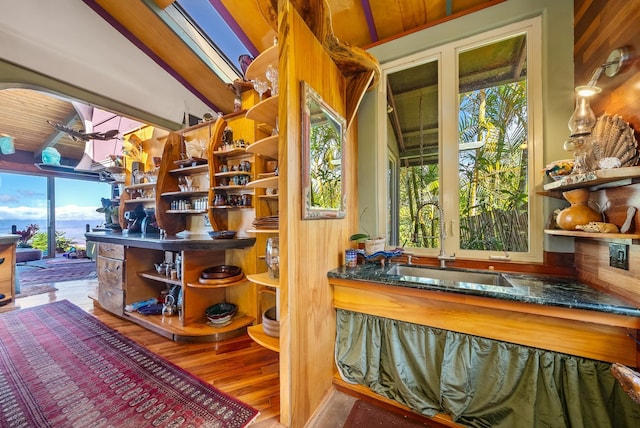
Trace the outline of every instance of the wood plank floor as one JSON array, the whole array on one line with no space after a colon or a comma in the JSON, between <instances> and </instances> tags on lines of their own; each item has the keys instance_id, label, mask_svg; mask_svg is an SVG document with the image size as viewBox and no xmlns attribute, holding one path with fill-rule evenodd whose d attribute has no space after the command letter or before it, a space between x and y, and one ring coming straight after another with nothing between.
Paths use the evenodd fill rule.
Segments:
<instances>
[{"instance_id":1,"label":"wood plank floor","mask_svg":"<svg viewBox=\"0 0 640 428\"><path fill-rule=\"evenodd\" d=\"M196 376L210 383L220 390L258 409L260 413L256 427L282 427L279 423L279 355L257 344L246 335L218 343L178 343L160 336L131 322L115 316L94 305L89 295L95 295L96 279L83 281L69 281L52 284L58 291L16 299L15 304L16 309L32 307L64 299L68 300L92 314L109 326Z\"/></svg>"}]
</instances>

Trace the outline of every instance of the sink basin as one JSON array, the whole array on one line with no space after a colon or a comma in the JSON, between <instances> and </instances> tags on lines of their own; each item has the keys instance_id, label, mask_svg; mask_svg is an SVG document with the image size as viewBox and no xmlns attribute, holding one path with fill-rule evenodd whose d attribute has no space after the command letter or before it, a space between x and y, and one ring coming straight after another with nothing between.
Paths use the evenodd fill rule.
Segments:
<instances>
[{"instance_id":1,"label":"sink basin","mask_svg":"<svg viewBox=\"0 0 640 428\"><path fill-rule=\"evenodd\" d=\"M394 265L385 273L392 275L401 277L400 280L438 285L453 286L460 288L483 288L481 287L472 287L472 285L482 285L506 287L513 287L504 276L497 272L490 272L460 269L443 269L402 265Z\"/></svg>"}]
</instances>

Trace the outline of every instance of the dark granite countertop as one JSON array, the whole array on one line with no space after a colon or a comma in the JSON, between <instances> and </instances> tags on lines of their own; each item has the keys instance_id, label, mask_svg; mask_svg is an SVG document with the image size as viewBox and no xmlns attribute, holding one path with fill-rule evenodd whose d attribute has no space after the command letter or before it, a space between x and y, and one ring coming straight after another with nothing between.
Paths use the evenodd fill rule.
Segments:
<instances>
[{"instance_id":1,"label":"dark granite countertop","mask_svg":"<svg viewBox=\"0 0 640 428\"><path fill-rule=\"evenodd\" d=\"M382 267L377 264L364 264L350 270L343 266L329 272L327 277L350 280L370 282L403 287L417 288L434 291L469 295L543 305L583 309L630 316L640 316L640 309L614 296L573 279L512 273L502 273L506 285L490 285L464 281L464 274L470 272L463 269L445 268L449 271L460 271L461 281L454 281L388 273L395 266L402 265L392 264ZM470 271L472 272L499 273L490 271ZM436 267L431 268L435 270L440 270Z\"/></svg>"},{"instance_id":2,"label":"dark granite countertop","mask_svg":"<svg viewBox=\"0 0 640 428\"><path fill-rule=\"evenodd\" d=\"M191 234L179 233L173 236L166 236L162 237L158 234L123 234L119 232L89 232L84 235L88 241L92 241L110 243L123 245L131 247L170 251L193 250L221 250L250 247L254 245L256 240L255 238L222 239L213 239L207 234Z\"/></svg>"}]
</instances>

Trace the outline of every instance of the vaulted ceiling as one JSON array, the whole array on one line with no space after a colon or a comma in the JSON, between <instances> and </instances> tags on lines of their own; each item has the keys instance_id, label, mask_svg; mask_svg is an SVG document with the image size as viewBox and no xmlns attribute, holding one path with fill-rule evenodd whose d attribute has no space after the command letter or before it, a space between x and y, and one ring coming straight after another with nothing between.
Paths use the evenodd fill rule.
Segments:
<instances>
[{"instance_id":1,"label":"vaulted ceiling","mask_svg":"<svg viewBox=\"0 0 640 428\"><path fill-rule=\"evenodd\" d=\"M89 6L179 80L206 103L225 113L233 111L233 93L184 43L173 31L162 22L149 6L152 1L160 8L168 6L174 0L82 0ZM326 1L330 8L334 33L339 40L359 47L366 48L498 3L505 0L292 0L293 5L300 11L314 10L316 2ZM85 148L83 142L74 141L48 124L48 120L60 123L76 129L83 129L82 123L74 113L74 106L66 100L26 89L0 90L0 130L14 137L16 151L21 155L20 162L33 164L39 153L48 146L56 147L65 161L72 164L81 159ZM222 10L233 28L237 28L244 32L244 37L260 52L271 46L275 35L274 10L277 0L209 0L218 10Z\"/></svg>"}]
</instances>

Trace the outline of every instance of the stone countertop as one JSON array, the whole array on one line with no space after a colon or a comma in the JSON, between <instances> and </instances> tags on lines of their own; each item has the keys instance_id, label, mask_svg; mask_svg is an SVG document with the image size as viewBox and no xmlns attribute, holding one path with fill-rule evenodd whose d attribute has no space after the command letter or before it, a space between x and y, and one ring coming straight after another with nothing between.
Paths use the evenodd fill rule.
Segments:
<instances>
[{"instance_id":1,"label":"stone countertop","mask_svg":"<svg viewBox=\"0 0 640 428\"><path fill-rule=\"evenodd\" d=\"M117 232L89 232L85 234L87 241L103 242L123 245L131 247L170 251L193 250L222 250L251 247L255 244L256 238L223 239L213 239L207 234L190 234L180 233L176 235L162 237L158 234L124 234Z\"/></svg>"},{"instance_id":2,"label":"stone countertop","mask_svg":"<svg viewBox=\"0 0 640 428\"><path fill-rule=\"evenodd\" d=\"M343 266L329 272L327 277L349 280L370 282L403 287L416 288L434 291L486 297L518 302L598 311L608 313L640 317L640 309L614 296L573 279L538 275L532 275L513 273L501 273L511 286L477 284L463 281L459 282L397 275L386 273L396 264L392 264L382 267L378 264L365 264L349 269ZM490 273L500 273L489 271L483 271ZM444 268L448 270L457 270L450 268ZM464 275L463 269L460 275Z\"/></svg>"},{"instance_id":3,"label":"stone countertop","mask_svg":"<svg viewBox=\"0 0 640 428\"><path fill-rule=\"evenodd\" d=\"M0 244L13 244L18 242L20 238L20 236L15 234L8 234L4 235L0 235Z\"/></svg>"}]
</instances>

